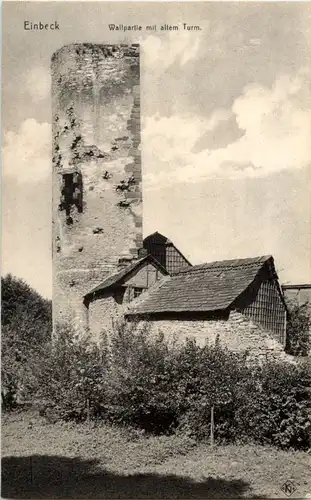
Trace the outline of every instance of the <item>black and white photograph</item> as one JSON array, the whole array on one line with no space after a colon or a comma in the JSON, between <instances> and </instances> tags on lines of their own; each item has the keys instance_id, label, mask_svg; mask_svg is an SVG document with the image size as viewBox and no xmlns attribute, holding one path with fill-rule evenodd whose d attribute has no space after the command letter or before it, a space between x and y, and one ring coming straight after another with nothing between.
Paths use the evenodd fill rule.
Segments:
<instances>
[{"instance_id":1,"label":"black and white photograph","mask_svg":"<svg viewBox=\"0 0 311 500\"><path fill-rule=\"evenodd\" d=\"M11 499L158 499L311 498L311 2L132 1L33 1L5 0L2 5L2 250L1 305L1 497Z\"/></svg>"}]
</instances>

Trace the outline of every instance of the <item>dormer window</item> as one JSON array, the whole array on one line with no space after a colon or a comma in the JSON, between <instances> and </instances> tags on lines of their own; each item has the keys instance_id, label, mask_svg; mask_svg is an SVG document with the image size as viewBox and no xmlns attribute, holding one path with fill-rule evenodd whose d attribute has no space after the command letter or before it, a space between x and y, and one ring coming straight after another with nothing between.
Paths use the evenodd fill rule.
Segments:
<instances>
[{"instance_id":1,"label":"dormer window","mask_svg":"<svg viewBox=\"0 0 311 500\"><path fill-rule=\"evenodd\" d=\"M133 297L134 299L141 295L141 293L145 290L142 288L134 287L133 290Z\"/></svg>"},{"instance_id":2,"label":"dormer window","mask_svg":"<svg viewBox=\"0 0 311 500\"><path fill-rule=\"evenodd\" d=\"M138 297L144 292L145 288L136 286L134 286L131 285L127 287L127 299L129 302L133 300Z\"/></svg>"}]
</instances>

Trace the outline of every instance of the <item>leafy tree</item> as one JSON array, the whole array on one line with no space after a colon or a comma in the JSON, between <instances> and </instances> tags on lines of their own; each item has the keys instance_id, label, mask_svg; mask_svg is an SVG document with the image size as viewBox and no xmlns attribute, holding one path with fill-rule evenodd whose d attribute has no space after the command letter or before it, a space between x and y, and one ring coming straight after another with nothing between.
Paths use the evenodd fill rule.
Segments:
<instances>
[{"instance_id":1,"label":"leafy tree","mask_svg":"<svg viewBox=\"0 0 311 500\"><path fill-rule=\"evenodd\" d=\"M45 299L22 280L9 274L1 278L1 321L2 327L7 327L4 332L10 332L17 339L24 340L28 342L33 341L41 344L50 340L52 327L52 306L51 301Z\"/></svg>"},{"instance_id":2,"label":"leafy tree","mask_svg":"<svg viewBox=\"0 0 311 500\"><path fill-rule=\"evenodd\" d=\"M24 281L9 274L1 279L1 312L2 334L1 349L2 353L1 372L2 382L1 386L2 404L5 409L13 409L22 397L25 387L33 377L31 367L42 355L42 349L51 338L52 324L52 315L51 302L43 298Z\"/></svg>"}]
</instances>

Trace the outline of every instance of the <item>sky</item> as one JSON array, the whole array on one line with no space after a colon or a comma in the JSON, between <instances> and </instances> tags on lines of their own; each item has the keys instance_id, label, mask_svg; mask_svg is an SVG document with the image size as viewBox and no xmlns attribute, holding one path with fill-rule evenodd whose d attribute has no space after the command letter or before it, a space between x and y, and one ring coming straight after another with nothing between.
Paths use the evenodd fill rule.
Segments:
<instances>
[{"instance_id":1,"label":"sky","mask_svg":"<svg viewBox=\"0 0 311 500\"><path fill-rule=\"evenodd\" d=\"M143 164L143 225L144 237L156 230L168 236L193 264L216 260L273 254L281 283L311 283L311 208L310 193L311 159L311 4L307 2L236 3L210 2L191 3L51 2L14 2L3 2L2 96L2 274L10 273L25 280L45 297L52 297L51 223L51 117L50 62L53 52L68 43L141 43L142 160ZM158 29L155 33L110 31L109 23L124 24L157 24ZM41 32L24 30L24 20L60 23L59 31ZM160 24L178 24L179 31L159 31ZM200 31L183 30L182 23L200 26Z\"/></svg>"}]
</instances>

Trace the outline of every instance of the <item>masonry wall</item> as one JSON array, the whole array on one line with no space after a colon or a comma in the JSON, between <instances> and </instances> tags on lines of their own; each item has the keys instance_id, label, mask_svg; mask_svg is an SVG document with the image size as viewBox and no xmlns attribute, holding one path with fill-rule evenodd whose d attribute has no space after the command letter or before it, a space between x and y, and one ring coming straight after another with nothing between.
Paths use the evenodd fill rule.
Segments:
<instances>
[{"instance_id":1,"label":"masonry wall","mask_svg":"<svg viewBox=\"0 0 311 500\"><path fill-rule=\"evenodd\" d=\"M284 352L284 347L266 331L241 314L232 310L228 319L209 320L205 319L199 320L154 320L150 321L151 329L153 333L162 332L167 339L171 339L175 338L178 342L184 342L186 338L195 338L198 344L202 347L207 342L214 346L217 338L221 346L224 346L234 352L242 352L246 350L249 352L249 358L258 360L288 358Z\"/></svg>"},{"instance_id":2,"label":"masonry wall","mask_svg":"<svg viewBox=\"0 0 311 500\"><path fill-rule=\"evenodd\" d=\"M92 337L95 341L99 339L101 334L104 332L109 335L113 328L114 323L123 319L124 306L116 301L116 299L111 292L106 292L108 293L102 295L102 297L98 298L90 303L88 309L88 315L89 327L92 334Z\"/></svg>"},{"instance_id":3,"label":"masonry wall","mask_svg":"<svg viewBox=\"0 0 311 500\"><path fill-rule=\"evenodd\" d=\"M162 272L150 263L146 263L144 266L132 273L125 281L123 285L113 290L110 289L102 292L89 302L87 310L88 327L96 339L104 331L109 333L113 327L114 322L124 319L124 314L130 302L132 304L143 299L143 294L139 297L133 300L133 296L131 287L145 288L146 289L151 286L156 286L156 282L164 277Z\"/></svg>"},{"instance_id":4,"label":"masonry wall","mask_svg":"<svg viewBox=\"0 0 311 500\"><path fill-rule=\"evenodd\" d=\"M176 341L181 344L188 338L195 338L199 346L203 346L207 343L214 346L217 341L222 346L227 348L233 352L240 353L247 351L249 359L258 361L269 360L293 360L284 351L284 347L263 328L253 322L242 314L236 311L231 311L227 319L162 319L148 318L151 334L155 335L161 332L167 340ZM89 303L89 318L91 330L95 340L105 331L109 335L115 322L122 321L127 310L127 301L121 304L109 293ZM143 324L147 320L142 320L139 324Z\"/></svg>"},{"instance_id":5,"label":"masonry wall","mask_svg":"<svg viewBox=\"0 0 311 500\"><path fill-rule=\"evenodd\" d=\"M138 248L142 247L142 210L140 142L140 86L139 48L136 44L128 46L81 44L73 44L60 49L52 57L53 162L53 324L70 320L77 329L85 330L87 322L87 312L82 299L84 294L102 281L106 276L116 272L119 258L137 259Z\"/></svg>"}]
</instances>

